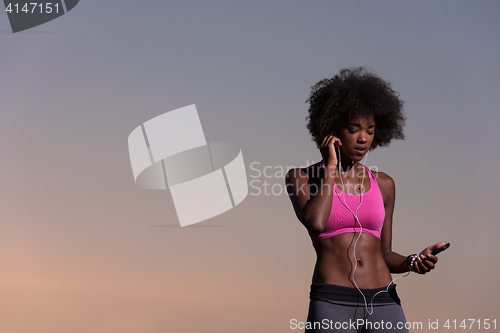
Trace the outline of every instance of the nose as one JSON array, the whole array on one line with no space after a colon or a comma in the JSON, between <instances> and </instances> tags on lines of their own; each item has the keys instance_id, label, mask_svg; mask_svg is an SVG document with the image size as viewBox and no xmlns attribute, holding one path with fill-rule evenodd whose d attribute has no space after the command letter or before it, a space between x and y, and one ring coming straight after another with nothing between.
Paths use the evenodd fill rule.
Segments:
<instances>
[{"instance_id":1,"label":"nose","mask_svg":"<svg viewBox=\"0 0 500 333\"><path fill-rule=\"evenodd\" d=\"M358 132L360 133L357 140L358 142L363 144L367 142L367 133L363 131Z\"/></svg>"}]
</instances>

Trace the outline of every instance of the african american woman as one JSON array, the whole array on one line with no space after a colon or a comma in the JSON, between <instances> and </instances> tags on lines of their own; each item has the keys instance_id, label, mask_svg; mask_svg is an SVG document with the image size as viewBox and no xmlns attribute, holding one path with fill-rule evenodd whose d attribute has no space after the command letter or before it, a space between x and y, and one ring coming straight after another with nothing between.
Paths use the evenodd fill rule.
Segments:
<instances>
[{"instance_id":1,"label":"african american woman","mask_svg":"<svg viewBox=\"0 0 500 333\"><path fill-rule=\"evenodd\" d=\"M317 257L311 284L309 311L305 327L307 332L407 332L406 319L390 273L416 272L423 275L433 269L438 259L432 252L444 246L444 242L427 247L419 254L404 256L392 251L392 222L395 199L395 185L393 179L385 173L372 171L361 163L369 151L381 146L386 146L394 139L404 139L403 128L405 121L402 102L389 83L363 68L344 69L331 79L324 79L312 87L309 103L308 128L322 156L322 161L304 168L290 169L287 174L286 185L297 217L309 232Z\"/></svg>"}]
</instances>

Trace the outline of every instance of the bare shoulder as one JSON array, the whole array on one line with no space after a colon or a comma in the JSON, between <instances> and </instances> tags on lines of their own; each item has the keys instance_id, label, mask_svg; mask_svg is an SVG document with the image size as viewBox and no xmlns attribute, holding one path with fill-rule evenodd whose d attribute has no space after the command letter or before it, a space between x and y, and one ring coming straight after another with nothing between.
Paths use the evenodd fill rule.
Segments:
<instances>
[{"instance_id":1,"label":"bare shoulder","mask_svg":"<svg viewBox=\"0 0 500 333\"><path fill-rule=\"evenodd\" d=\"M393 178L388 175L385 173L384 172L372 171L372 172L376 178L379 185L380 186L385 186L394 187L394 183L395 185Z\"/></svg>"},{"instance_id":2,"label":"bare shoulder","mask_svg":"<svg viewBox=\"0 0 500 333\"><path fill-rule=\"evenodd\" d=\"M308 178L308 173L303 169L305 168L293 168L287 171L286 178L288 180L293 180L299 178Z\"/></svg>"},{"instance_id":3,"label":"bare shoulder","mask_svg":"<svg viewBox=\"0 0 500 333\"><path fill-rule=\"evenodd\" d=\"M392 177L383 172L372 171L377 180L377 182L382 193L384 197L385 198L389 198L394 196L395 194L395 183Z\"/></svg>"},{"instance_id":4,"label":"bare shoulder","mask_svg":"<svg viewBox=\"0 0 500 333\"><path fill-rule=\"evenodd\" d=\"M320 177L320 170L321 166L319 161L318 163L313 164L306 167L300 168L293 168L287 171L286 177L287 181L295 179L304 179L306 180L318 178L319 175Z\"/></svg>"}]
</instances>

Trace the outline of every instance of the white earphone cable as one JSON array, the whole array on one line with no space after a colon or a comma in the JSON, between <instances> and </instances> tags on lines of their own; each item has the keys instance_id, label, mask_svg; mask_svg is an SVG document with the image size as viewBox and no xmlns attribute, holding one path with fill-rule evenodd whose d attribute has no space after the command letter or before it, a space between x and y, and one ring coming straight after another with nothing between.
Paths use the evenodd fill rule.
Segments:
<instances>
[{"instance_id":1,"label":"white earphone cable","mask_svg":"<svg viewBox=\"0 0 500 333\"><path fill-rule=\"evenodd\" d=\"M390 285L396 280L402 277L408 276L410 272L405 275L394 278L387 286L386 290L382 290L373 295L370 302L370 310L368 307L368 303L364 294L358 286L355 281L354 274L357 268L357 258L355 252L357 243L360 238L363 231L363 228L361 224L357 215L358 209L360 208L363 201L363 196L364 190L360 194L360 203L354 213L347 204L345 197L345 185L343 181L342 177L340 173L342 169L340 149L339 147L338 159L339 171L339 176L341 180L343 189L342 191L343 202L344 206L350 211L355 219L355 223L354 228L356 225L356 221L360 227L360 231L356 240L353 247L353 253L355 264L352 274L352 280L357 289L361 294L363 298L367 312L368 312L370 316L373 312L373 300L375 296L382 292L388 292ZM363 170L363 176L360 191L364 186L364 182L365 174L366 170ZM368 152L365 156L365 163L366 165L366 160ZM373 187L373 184L369 185Z\"/></svg>"}]
</instances>

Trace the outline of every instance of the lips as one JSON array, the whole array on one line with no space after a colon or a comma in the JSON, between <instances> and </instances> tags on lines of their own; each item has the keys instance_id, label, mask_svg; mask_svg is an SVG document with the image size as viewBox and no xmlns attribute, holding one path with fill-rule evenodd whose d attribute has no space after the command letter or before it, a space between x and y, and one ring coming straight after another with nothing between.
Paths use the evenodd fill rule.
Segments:
<instances>
[{"instance_id":1,"label":"lips","mask_svg":"<svg viewBox=\"0 0 500 333\"><path fill-rule=\"evenodd\" d=\"M354 149L357 153L362 154L364 154L367 150L368 149L364 146L355 146Z\"/></svg>"}]
</instances>

